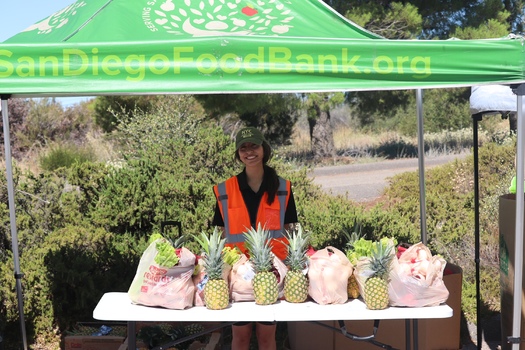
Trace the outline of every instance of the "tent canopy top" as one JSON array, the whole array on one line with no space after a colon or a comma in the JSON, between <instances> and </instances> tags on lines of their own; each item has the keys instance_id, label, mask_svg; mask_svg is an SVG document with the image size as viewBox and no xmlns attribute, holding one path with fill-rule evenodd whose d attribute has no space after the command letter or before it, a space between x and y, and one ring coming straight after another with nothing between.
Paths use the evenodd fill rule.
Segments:
<instances>
[{"instance_id":1,"label":"tent canopy top","mask_svg":"<svg viewBox=\"0 0 525 350\"><path fill-rule=\"evenodd\" d=\"M320 0L259 0L255 1L197 0L80 0L46 18L0 44L0 94L16 96L76 96L189 93L251 93L384 90L466 86L525 82L523 39L515 36L488 40L428 40L387 40L360 27L342 17Z\"/></svg>"}]
</instances>

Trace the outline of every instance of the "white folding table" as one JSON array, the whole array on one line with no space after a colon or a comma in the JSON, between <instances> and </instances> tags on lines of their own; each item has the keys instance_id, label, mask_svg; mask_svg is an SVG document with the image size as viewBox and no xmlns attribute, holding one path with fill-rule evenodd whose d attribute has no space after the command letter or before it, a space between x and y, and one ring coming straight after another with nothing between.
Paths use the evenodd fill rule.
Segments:
<instances>
[{"instance_id":1,"label":"white folding table","mask_svg":"<svg viewBox=\"0 0 525 350\"><path fill-rule=\"evenodd\" d=\"M349 300L344 304L321 305L311 301L297 304L281 300L271 305L258 305L253 302L232 302L229 307L223 310L210 310L202 306L179 310L174 310L133 304L126 292L111 292L104 294L94 310L93 317L98 320L109 321L125 321L128 325L128 343L130 349L136 349L135 322L139 321L166 322L180 321L185 322L222 322L228 324L236 322L311 321L350 320L373 320L396 319L412 320L413 327L417 327L417 319L451 318L454 312L447 304L431 307L412 308L406 307L392 307L382 310L369 310L360 299ZM410 341L410 329L408 321L406 335ZM413 349L417 350L417 339L415 338ZM414 332L415 337L418 332Z\"/></svg>"}]
</instances>

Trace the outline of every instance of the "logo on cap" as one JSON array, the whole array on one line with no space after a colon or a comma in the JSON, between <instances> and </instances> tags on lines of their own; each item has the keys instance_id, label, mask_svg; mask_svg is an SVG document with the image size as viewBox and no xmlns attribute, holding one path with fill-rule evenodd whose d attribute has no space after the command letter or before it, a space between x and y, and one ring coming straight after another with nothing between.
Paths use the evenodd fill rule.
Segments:
<instances>
[{"instance_id":1,"label":"logo on cap","mask_svg":"<svg viewBox=\"0 0 525 350\"><path fill-rule=\"evenodd\" d=\"M247 130L242 130L241 132L241 136L242 138L246 138L254 136L253 133L254 132L250 129L245 129Z\"/></svg>"}]
</instances>

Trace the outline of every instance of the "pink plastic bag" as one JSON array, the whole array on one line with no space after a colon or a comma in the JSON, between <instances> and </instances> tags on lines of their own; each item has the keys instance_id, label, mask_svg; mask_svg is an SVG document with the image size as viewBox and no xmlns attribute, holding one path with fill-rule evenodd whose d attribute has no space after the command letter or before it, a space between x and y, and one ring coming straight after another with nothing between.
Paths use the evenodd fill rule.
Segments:
<instances>
[{"instance_id":1,"label":"pink plastic bag","mask_svg":"<svg viewBox=\"0 0 525 350\"><path fill-rule=\"evenodd\" d=\"M253 291L252 281L255 275L252 263L251 263L245 254L242 254L240 258L233 266L230 273L230 285L231 301L254 301L255 299ZM285 264L278 258L274 254L272 264L277 275L278 283L278 297L283 299L284 293L284 278L288 270Z\"/></svg>"},{"instance_id":2,"label":"pink plastic bag","mask_svg":"<svg viewBox=\"0 0 525 350\"><path fill-rule=\"evenodd\" d=\"M332 247L328 247L317 251L310 257L310 262L308 272L309 284L308 291L311 298L319 304L344 304L348 299L348 294L347 290L348 280L353 271L353 267L345 254L336 248Z\"/></svg>"},{"instance_id":3,"label":"pink plastic bag","mask_svg":"<svg viewBox=\"0 0 525 350\"><path fill-rule=\"evenodd\" d=\"M231 301L255 301L253 291L252 280L255 275L252 264L251 263L245 254L242 254L238 261L233 265L230 274L230 285Z\"/></svg>"},{"instance_id":4,"label":"pink plastic bag","mask_svg":"<svg viewBox=\"0 0 525 350\"><path fill-rule=\"evenodd\" d=\"M194 285L192 279L195 263L195 256L192 252L185 248L181 248L179 262L176 266L169 268L158 265L154 260L157 253L156 245L157 241L153 241L144 252L139 263L135 277L128 291L128 295L133 303L149 306L158 306L173 309L184 309L193 306L194 290Z\"/></svg>"},{"instance_id":5,"label":"pink plastic bag","mask_svg":"<svg viewBox=\"0 0 525 350\"><path fill-rule=\"evenodd\" d=\"M199 259L197 265L194 270L199 271L192 276L193 283L195 287L194 306L205 306L204 297L204 287L207 281L207 277L206 273L202 259Z\"/></svg>"},{"instance_id":6,"label":"pink plastic bag","mask_svg":"<svg viewBox=\"0 0 525 350\"><path fill-rule=\"evenodd\" d=\"M288 268L283 261L276 256L274 255L272 264L277 274L278 284L278 298L283 300L284 296L284 281L287 271L288 273Z\"/></svg>"},{"instance_id":7,"label":"pink plastic bag","mask_svg":"<svg viewBox=\"0 0 525 350\"><path fill-rule=\"evenodd\" d=\"M433 256L428 248L421 242L412 246L402 253L399 258L393 260L390 276L389 291L390 305L395 306L418 307L431 306L435 306L445 302L448 298L449 292L443 281L443 274L446 264L445 260L438 256Z\"/></svg>"}]
</instances>

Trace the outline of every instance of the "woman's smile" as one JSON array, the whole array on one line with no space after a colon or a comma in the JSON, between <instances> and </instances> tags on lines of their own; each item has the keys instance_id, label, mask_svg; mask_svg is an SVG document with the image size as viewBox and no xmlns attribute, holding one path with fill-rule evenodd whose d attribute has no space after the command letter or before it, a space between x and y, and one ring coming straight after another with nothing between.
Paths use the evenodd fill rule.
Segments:
<instances>
[{"instance_id":1,"label":"woman's smile","mask_svg":"<svg viewBox=\"0 0 525 350\"><path fill-rule=\"evenodd\" d=\"M249 164L252 165L258 161L262 161L263 155L263 149L261 145L253 144L255 143L245 142L239 149L239 155L241 159L247 166L249 162Z\"/></svg>"}]
</instances>

